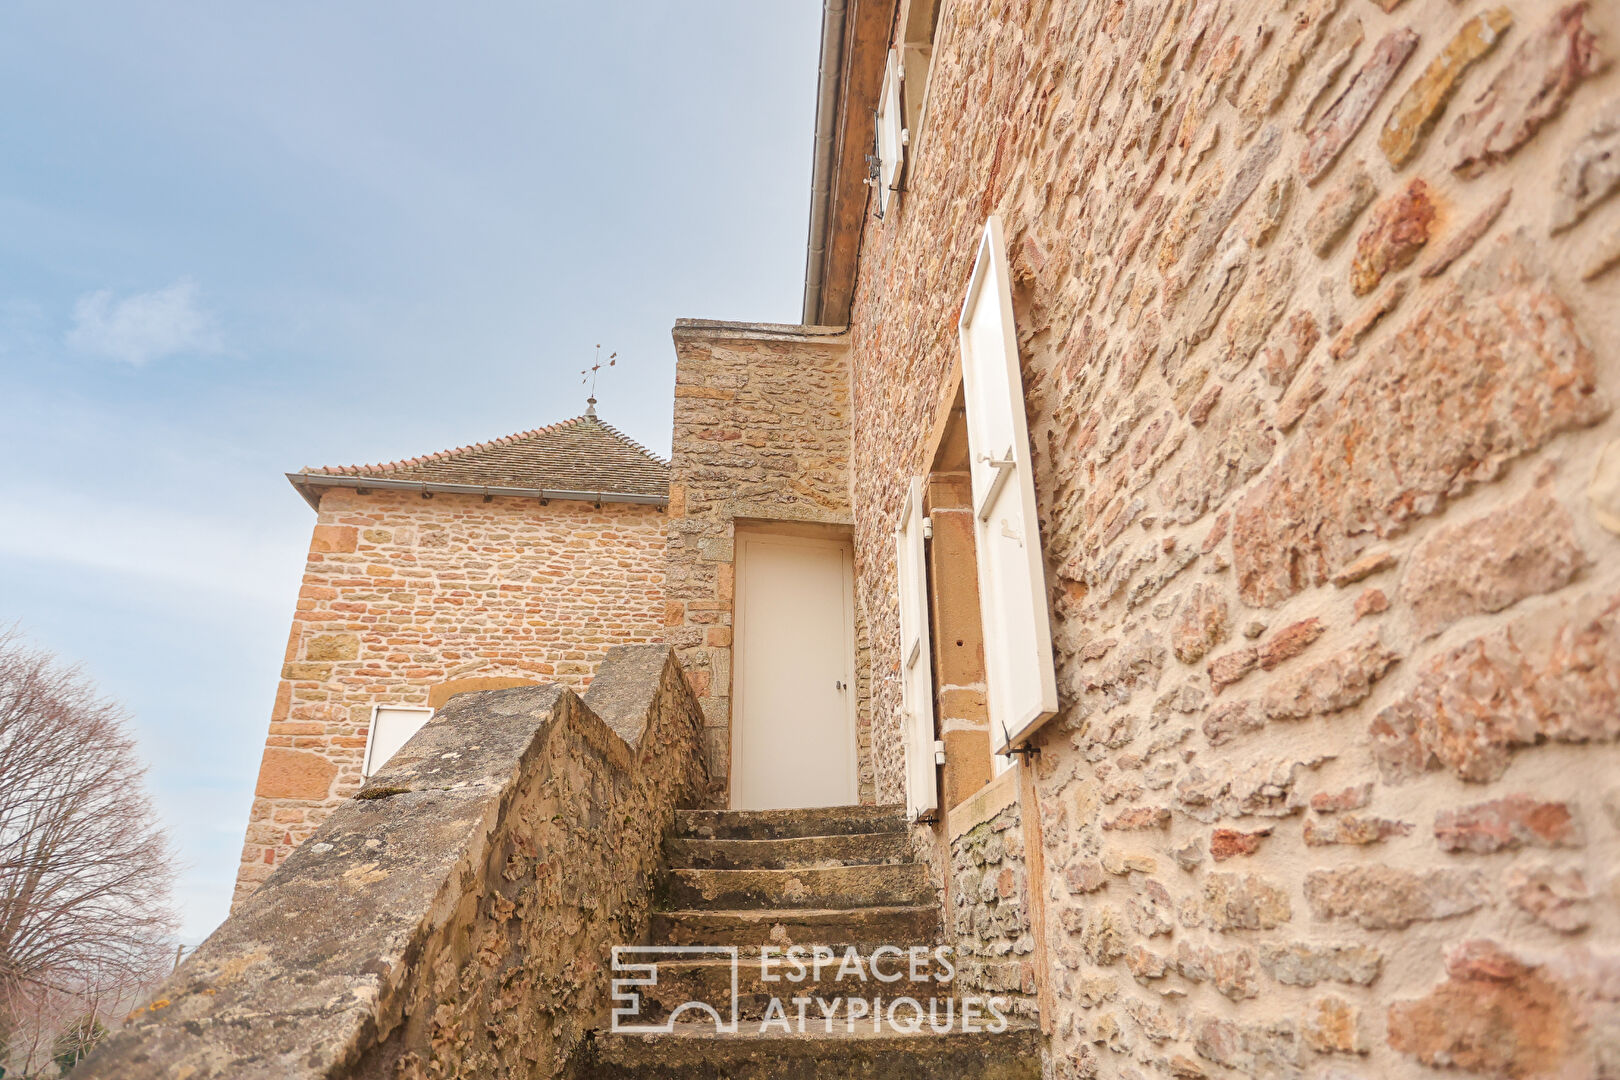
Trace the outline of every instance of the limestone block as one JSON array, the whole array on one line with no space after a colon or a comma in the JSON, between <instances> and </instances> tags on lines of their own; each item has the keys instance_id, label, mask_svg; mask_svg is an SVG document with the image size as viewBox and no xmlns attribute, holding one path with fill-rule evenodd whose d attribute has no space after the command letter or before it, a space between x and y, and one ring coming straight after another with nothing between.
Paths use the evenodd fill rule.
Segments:
<instances>
[{"instance_id":1,"label":"limestone block","mask_svg":"<svg viewBox=\"0 0 1620 1080\"><path fill-rule=\"evenodd\" d=\"M1620 597L1587 596L1563 619L1550 625L1518 621L1478 637L1428 661L1414 684L1375 717L1370 727L1375 758L1386 781L1409 780L1433 768L1449 768L1465 780L1484 781L1500 778L1516 749L1545 740L1581 743L1620 739L1620 684L1593 674L1620 670Z\"/></svg>"},{"instance_id":2,"label":"limestone block","mask_svg":"<svg viewBox=\"0 0 1620 1080\"><path fill-rule=\"evenodd\" d=\"M1401 599L1410 606L1419 636L1427 639L1465 615L1501 611L1528 596L1555 591L1568 583L1591 562L1574 537L1572 516L1548 491L1539 488L1520 499L1471 520L1439 529L1413 550L1401 587Z\"/></svg>"},{"instance_id":3,"label":"limestone block","mask_svg":"<svg viewBox=\"0 0 1620 1080\"><path fill-rule=\"evenodd\" d=\"M357 551L358 539L358 530L353 526L325 525L315 525L310 548L311 552L326 553L351 553Z\"/></svg>"},{"instance_id":4,"label":"limestone block","mask_svg":"<svg viewBox=\"0 0 1620 1080\"><path fill-rule=\"evenodd\" d=\"M1314 184L1324 175L1368 118L1385 91L1416 48L1419 36L1408 28L1390 31L1378 42L1367 62L1359 69L1346 88L1307 133L1307 142L1299 160L1300 173L1306 184Z\"/></svg>"},{"instance_id":5,"label":"limestone block","mask_svg":"<svg viewBox=\"0 0 1620 1080\"><path fill-rule=\"evenodd\" d=\"M1560 113L1579 84L1603 67L1605 60L1597 47L1595 33L1585 24L1589 3L1579 0L1559 10L1543 27L1522 43L1469 110L1455 122L1447 141L1455 146L1452 169L1466 177L1479 175L1523 146L1544 125Z\"/></svg>"},{"instance_id":6,"label":"limestone block","mask_svg":"<svg viewBox=\"0 0 1620 1080\"><path fill-rule=\"evenodd\" d=\"M264 751L255 792L258 797L318 801L328 798L338 767L325 756L312 752L271 747Z\"/></svg>"},{"instance_id":7,"label":"limestone block","mask_svg":"<svg viewBox=\"0 0 1620 1080\"><path fill-rule=\"evenodd\" d=\"M1305 879L1305 896L1314 916L1320 920L1348 920L1368 930L1402 929L1416 922L1454 918L1476 910L1490 902L1490 892L1480 871L1453 869L1413 871L1382 865L1360 865L1311 872Z\"/></svg>"},{"instance_id":8,"label":"limestone block","mask_svg":"<svg viewBox=\"0 0 1620 1080\"><path fill-rule=\"evenodd\" d=\"M1433 832L1442 851L1488 853L1530 846L1553 848L1582 846L1584 842L1577 813L1570 803L1559 800L1540 800L1526 794L1514 794L1503 798L1438 812Z\"/></svg>"},{"instance_id":9,"label":"limestone block","mask_svg":"<svg viewBox=\"0 0 1620 1080\"><path fill-rule=\"evenodd\" d=\"M1493 941L1472 938L1453 949L1446 958L1447 979L1422 998L1394 1002L1388 1009L1388 1044L1430 1067L1462 1070L1478 1075L1515 1076L1566 1074L1600 1075L1598 1069L1584 1067L1573 1053L1579 1046L1580 1016L1591 1015L1591 998L1604 996L1602 991L1582 977L1563 978L1546 966L1521 960Z\"/></svg>"},{"instance_id":10,"label":"limestone block","mask_svg":"<svg viewBox=\"0 0 1620 1080\"><path fill-rule=\"evenodd\" d=\"M353 660L358 657L360 644L358 636L354 634L329 634L312 636L305 645L305 658L310 661L340 661Z\"/></svg>"},{"instance_id":11,"label":"limestone block","mask_svg":"<svg viewBox=\"0 0 1620 1080\"><path fill-rule=\"evenodd\" d=\"M1358 161L1339 182L1328 190L1305 225L1305 237L1313 252L1319 257L1325 258L1349 230L1355 220L1373 201L1377 192L1376 186L1362 164Z\"/></svg>"},{"instance_id":12,"label":"limestone block","mask_svg":"<svg viewBox=\"0 0 1620 1080\"><path fill-rule=\"evenodd\" d=\"M1436 211L1428 186L1420 179L1414 179L1396 194L1375 207L1367 226L1358 239L1355 259L1351 268L1351 291L1358 296L1364 296L1378 286L1386 275L1410 265L1429 238Z\"/></svg>"},{"instance_id":13,"label":"limestone block","mask_svg":"<svg viewBox=\"0 0 1620 1080\"><path fill-rule=\"evenodd\" d=\"M1598 389L1594 356L1562 299L1528 273L1511 243L1431 300L1381 348L1366 358L1356 376L1331 400L1317 403L1282 460L1239 502L1233 524L1233 565L1242 599L1257 606L1273 606L1354 561L1372 538L1397 536L1415 519L1438 511L1448 499L1499 473L1505 463L1543 444L1557 432L1592 425L1608 413L1609 405ZM1510 313L1535 309L1539 317L1526 321ZM1342 448L1354 442L1362 450L1342 460Z\"/></svg>"},{"instance_id":14,"label":"limestone block","mask_svg":"<svg viewBox=\"0 0 1620 1080\"><path fill-rule=\"evenodd\" d=\"M1427 136L1439 119L1467 70L1490 52L1513 22L1511 13L1506 7L1499 7L1476 16L1465 23L1406 92L1391 112L1380 135L1379 144L1393 167L1400 168L1418 152Z\"/></svg>"},{"instance_id":15,"label":"limestone block","mask_svg":"<svg viewBox=\"0 0 1620 1080\"><path fill-rule=\"evenodd\" d=\"M1380 951L1370 946L1349 944L1321 944L1302 942L1262 944L1259 953L1260 964L1268 975L1285 985L1312 987L1322 982L1331 981L1355 985L1369 985L1378 979L1385 959Z\"/></svg>"}]
</instances>

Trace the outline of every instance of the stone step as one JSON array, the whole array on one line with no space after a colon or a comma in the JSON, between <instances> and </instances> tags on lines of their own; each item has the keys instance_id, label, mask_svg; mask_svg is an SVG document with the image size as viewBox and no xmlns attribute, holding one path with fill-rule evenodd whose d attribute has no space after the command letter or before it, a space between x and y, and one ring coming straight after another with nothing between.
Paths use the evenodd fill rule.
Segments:
<instances>
[{"instance_id":1,"label":"stone step","mask_svg":"<svg viewBox=\"0 0 1620 1080\"><path fill-rule=\"evenodd\" d=\"M672 836L665 843L666 858L672 868L717 869L778 869L899 863L909 861L911 855L909 838L902 830L760 840L718 839L700 839Z\"/></svg>"},{"instance_id":2,"label":"stone step","mask_svg":"<svg viewBox=\"0 0 1620 1080\"><path fill-rule=\"evenodd\" d=\"M782 956L774 956L764 971L758 954L738 957L737 969L738 1015L744 1020L761 1020L774 998L789 1015L795 1013L794 997L831 999L856 997L871 1001L909 997L920 1002L954 997L953 983L936 981L933 976L941 970L929 952L918 966L919 979L911 979L910 957L904 953L879 957L879 969L887 976L901 976L893 982L878 981L866 967L864 982L852 967L839 978L844 952L838 950L817 976L810 957L803 957L799 968ZM656 985L635 988L643 999L639 1015L650 1021L662 1021L688 1002L706 1002L721 1006L730 999L733 964L726 959L660 960ZM870 960L870 950L859 951L862 965ZM765 970L777 976L773 981L764 978ZM792 981L793 974L803 975L799 981Z\"/></svg>"},{"instance_id":3,"label":"stone step","mask_svg":"<svg viewBox=\"0 0 1620 1080\"><path fill-rule=\"evenodd\" d=\"M898 1033L887 1029L874 1035L869 1025L858 1023L853 1034L837 1024L829 1035L816 1024L805 1034L759 1033L758 1025L742 1024L738 1033L717 1035L712 1023L677 1023L670 1033L646 1034L595 1033L585 1053L585 1076L591 1080L623 1080L634 1077L666 1080L897 1080L1037 1080L1041 1075L1041 1041L1038 1029L1024 1021L1013 1021L1003 1033Z\"/></svg>"},{"instance_id":4,"label":"stone step","mask_svg":"<svg viewBox=\"0 0 1620 1080\"><path fill-rule=\"evenodd\" d=\"M925 866L916 863L761 870L678 869L671 871L667 889L667 907L678 909L825 908L909 905L936 901L936 895Z\"/></svg>"},{"instance_id":5,"label":"stone step","mask_svg":"<svg viewBox=\"0 0 1620 1080\"><path fill-rule=\"evenodd\" d=\"M903 807L840 806L816 808L755 811L727 810L699 810L677 811L674 834L686 838L760 840L884 832L906 832L907 826Z\"/></svg>"},{"instance_id":6,"label":"stone step","mask_svg":"<svg viewBox=\"0 0 1620 1080\"><path fill-rule=\"evenodd\" d=\"M935 944L941 931L940 907L933 901L925 904L823 909L671 910L652 913L651 934L654 944L681 945L736 945L755 954L761 946L824 945L841 950L853 944L866 952L872 947L886 944L904 947Z\"/></svg>"}]
</instances>

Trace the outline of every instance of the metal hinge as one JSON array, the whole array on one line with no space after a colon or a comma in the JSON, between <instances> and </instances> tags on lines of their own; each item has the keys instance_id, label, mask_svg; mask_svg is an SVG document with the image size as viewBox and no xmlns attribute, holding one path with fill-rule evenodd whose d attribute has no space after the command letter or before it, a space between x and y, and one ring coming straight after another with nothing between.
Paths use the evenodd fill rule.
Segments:
<instances>
[{"instance_id":1,"label":"metal hinge","mask_svg":"<svg viewBox=\"0 0 1620 1080\"><path fill-rule=\"evenodd\" d=\"M933 532L931 517L925 517L922 519L923 535L925 540L932 538Z\"/></svg>"},{"instance_id":2,"label":"metal hinge","mask_svg":"<svg viewBox=\"0 0 1620 1080\"><path fill-rule=\"evenodd\" d=\"M944 740L940 739L934 741L934 759L936 765L944 765L946 760L946 745Z\"/></svg>"}]
</instances>

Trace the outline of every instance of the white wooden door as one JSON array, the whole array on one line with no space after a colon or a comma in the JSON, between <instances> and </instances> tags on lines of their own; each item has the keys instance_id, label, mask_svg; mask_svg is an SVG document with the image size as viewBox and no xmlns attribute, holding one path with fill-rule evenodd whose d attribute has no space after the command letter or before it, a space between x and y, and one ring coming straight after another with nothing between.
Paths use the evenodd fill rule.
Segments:
<instances>
[{"instance_id":1,"label":"white wooden door","mask_svg":"<svg viewBox=\"0 0 1620 1080\"><path fill-rule=\"evenodd\" d=\"M733 749L731 789L735 809L765 809L847 805L858 802L855 724L852 559L848 543L807 537L739 534L736 545L737 574Z\"/></svg>"}]
</instances>

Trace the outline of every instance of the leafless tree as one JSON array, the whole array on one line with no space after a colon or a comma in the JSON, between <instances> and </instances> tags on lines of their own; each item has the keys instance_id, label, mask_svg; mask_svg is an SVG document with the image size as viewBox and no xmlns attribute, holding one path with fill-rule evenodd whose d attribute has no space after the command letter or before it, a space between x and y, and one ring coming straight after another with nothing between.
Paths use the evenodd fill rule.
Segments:
<instances>
[{"instance_id":1,"label":"leafless tree","mask_svg":"<svg viewBox=\"0 0 1620 1080\"><path fill-rule=\"evenodd\" d=\"M120 707L101 698L87 677L43 651L28 646L14 630L0 632L0 1048L41 1034L25 1030L66 1009L77 1015L116 1005L166 970L176 923L170 899L174 873L171 852L144 786L144 771Z\"/></svg>"},{"instance_id":2,"label":"leafless tree","mask_svg":"<svg viewBox=\"0 0 1620 1080\"><path fill-rule=\"evenodd\" d=\"M70 1068L107 1034L107 1027L137 1002L141 989L121 981L105 987L79 983L71 991L37 983L20 984L7 1003L16 1017L6 1054L0 1060L10 1069L5 1079L53 1076Z\"/></svg>"}]
</instances>

